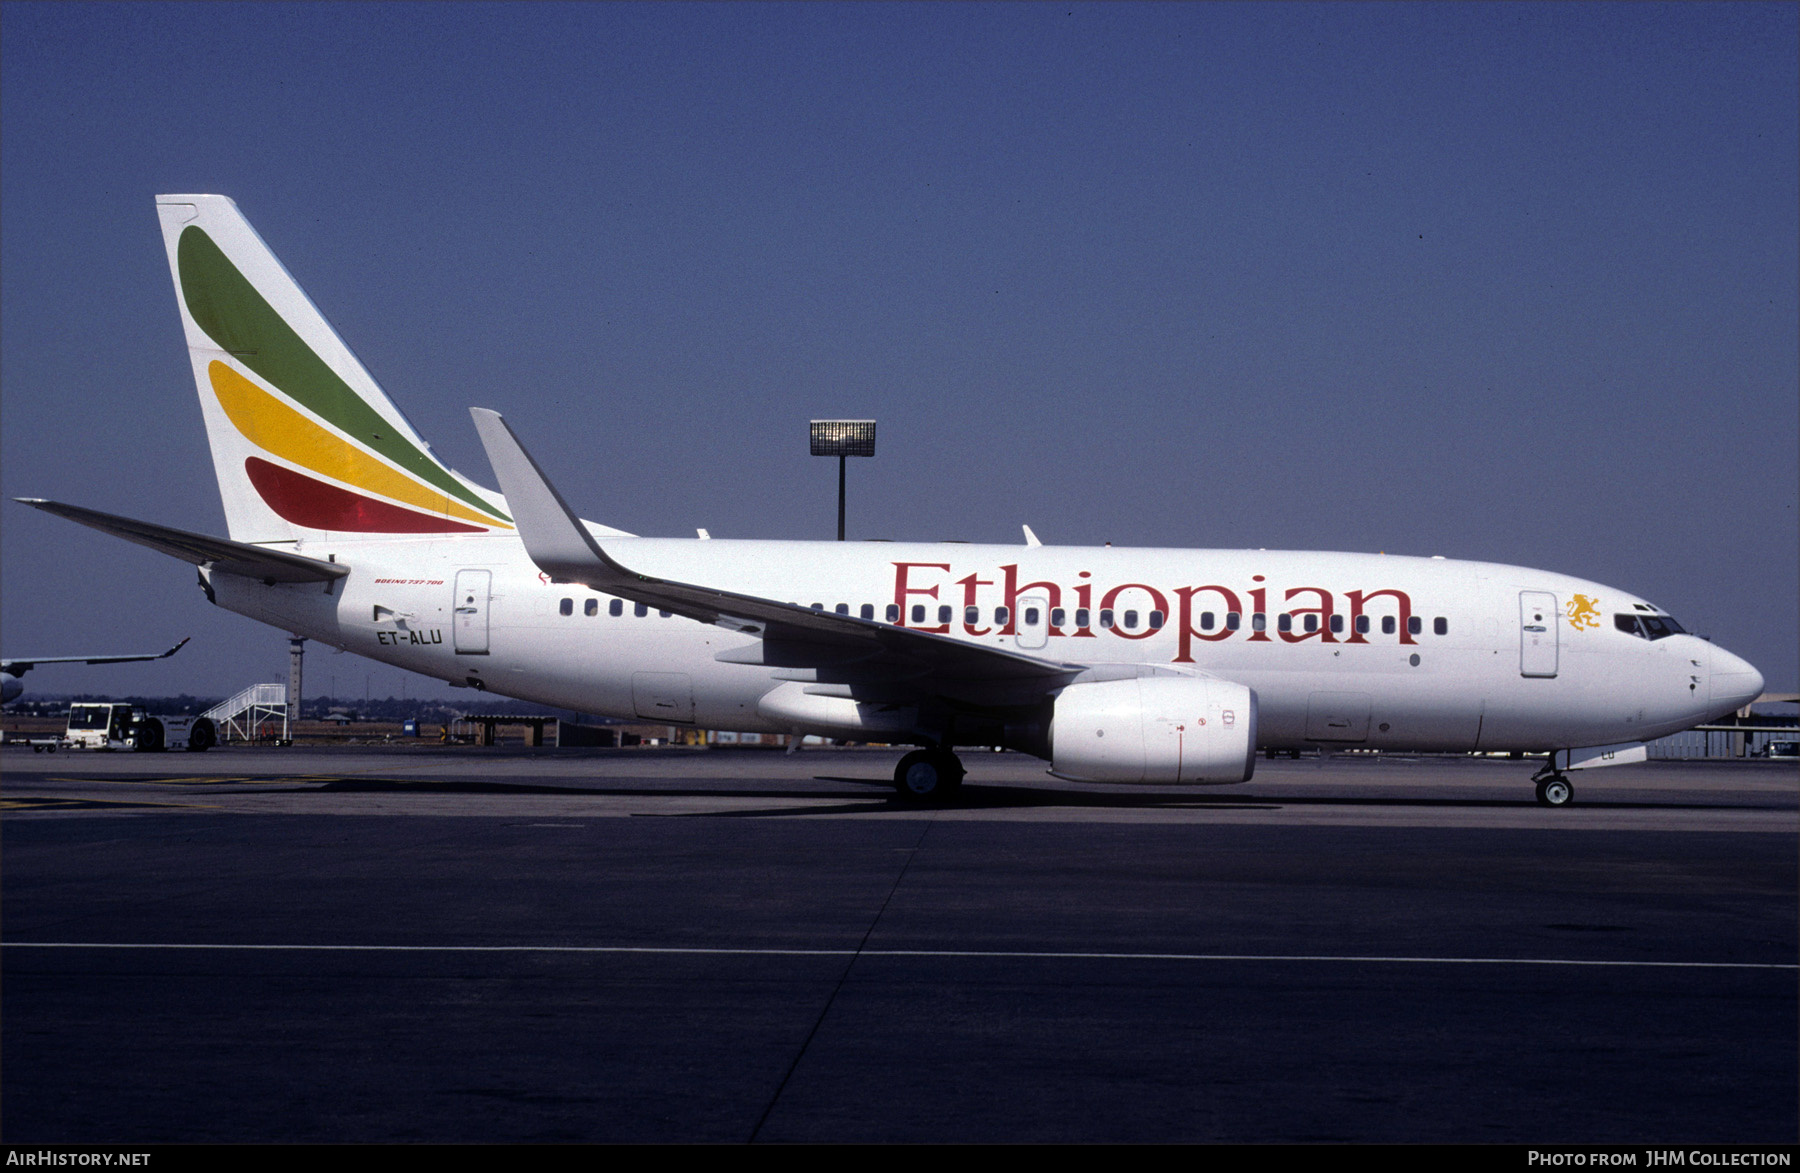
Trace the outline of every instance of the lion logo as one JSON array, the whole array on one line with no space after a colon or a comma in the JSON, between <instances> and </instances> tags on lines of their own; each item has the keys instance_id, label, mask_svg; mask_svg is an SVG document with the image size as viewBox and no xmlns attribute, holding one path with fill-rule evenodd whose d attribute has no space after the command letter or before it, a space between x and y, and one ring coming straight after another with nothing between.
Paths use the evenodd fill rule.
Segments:
<instances>
[{"instance_id":1,"label":"lion logo","mask_svg":"<svg viewBox=\"0 0 1800 1173\"><path fill-rule=\"evenodd\" d=\"M1581 594L1575 594L1566 607L1568 619L1572 627L1577 630L1600 627L1601 621L1597 599Z\"/></svg>"}]
</instances>

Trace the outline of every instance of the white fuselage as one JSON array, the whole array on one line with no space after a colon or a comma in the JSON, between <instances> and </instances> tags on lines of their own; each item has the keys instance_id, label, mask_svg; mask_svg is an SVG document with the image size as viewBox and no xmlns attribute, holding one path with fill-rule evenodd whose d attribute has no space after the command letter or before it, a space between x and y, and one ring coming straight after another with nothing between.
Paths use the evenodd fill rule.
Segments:
<instances>
[{"instance_id":1,"label":"white fuselage","mask_svg":"<svg viewBox=\"0 0 1800 1173\"><path fill-rule=\"evenodd\" d=\"M1636 596L1564 575L1496 564L1366 554L899 543L812 543L611 537L607 550L638 573L899 624L1062 663L1160 665L1222 678L1254 689L1260 709L1259 742L1272 749L1327 745L1440 751L1531 751L1641 741L1675 732L1749 703L1762 678L1743 660L1688 634L1651 639L1621 629L1614 616L1661 614ZM218 604L309 638L425 675L541 703L615 717L727 730L785 732L806 726L766 699L784 683L768 666L717 659L755 644L755 637L651 610L579 586L550 582L511 535L437 539L307 541L302 553L352 568L334 584L267 585L230 574L210 576Z\"/></svg>"}]
</instances>

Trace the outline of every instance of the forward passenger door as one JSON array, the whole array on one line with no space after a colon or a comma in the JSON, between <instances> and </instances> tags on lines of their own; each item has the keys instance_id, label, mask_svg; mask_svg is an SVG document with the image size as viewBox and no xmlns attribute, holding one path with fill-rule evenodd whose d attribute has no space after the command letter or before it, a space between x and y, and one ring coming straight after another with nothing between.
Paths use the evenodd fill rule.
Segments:
<instances>
[{"instance_id":1,"label":"forward passenger door","mask_svg":"<svg viewBox=\"0 0 1800 1173\"><path fill-rule=\"evenodd\" d=\"M1520 593L1520 673L1526 677L1554 678L1558 673L1559 645L1557 598L1550 592L1524 591Z\"/></svg>"}]
</instances>

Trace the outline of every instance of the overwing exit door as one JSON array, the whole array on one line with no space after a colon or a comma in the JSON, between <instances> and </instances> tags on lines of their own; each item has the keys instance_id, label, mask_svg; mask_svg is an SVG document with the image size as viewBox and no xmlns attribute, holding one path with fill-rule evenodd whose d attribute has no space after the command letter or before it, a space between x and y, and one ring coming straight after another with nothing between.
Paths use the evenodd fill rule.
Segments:
<instances>
[{"instance_id":1,"label":"overwing exit door","mask_svg":"<svg viewBox=\"0 0 1800 1173\"><path fill-rule=\"evenodd\" d=\"M1047 595L1031 594L1018 599L1016 606L1016 646L1023 649L1039 649L1047 646L1049 619L1049 603Z\"/></svg>"}]
</instances>

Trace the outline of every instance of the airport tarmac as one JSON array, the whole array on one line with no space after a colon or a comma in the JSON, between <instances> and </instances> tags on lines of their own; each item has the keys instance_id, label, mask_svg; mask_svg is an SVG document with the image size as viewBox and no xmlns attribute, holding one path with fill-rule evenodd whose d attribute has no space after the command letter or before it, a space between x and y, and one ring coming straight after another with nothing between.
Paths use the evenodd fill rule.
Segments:
<instances>
[{"instance_id":1,"label":"airport tarmac","mask_svg":"<svg viewBox=\"0 0 1800 1173\"><path fill-rule=\"evenodd\" d=\"M1796 921L1800 906L1800 771L1791 763L1648 763L1576 774L1577 806L1551 811L1534 803L1528 762L1380 756L1260 762L1253 782L1228 788L1120 788L1057 782L1032 758L972 753L962 805L921 811L891 798L892 752L836 749L537 751L412 747L217 751L204 755L0 754L3 1002L0 1009L0 1136L10 1143L224 1141L1462 1141L1524 1143L1792 1143L1800 1130Z\"/></svg>"}]
</instances>

